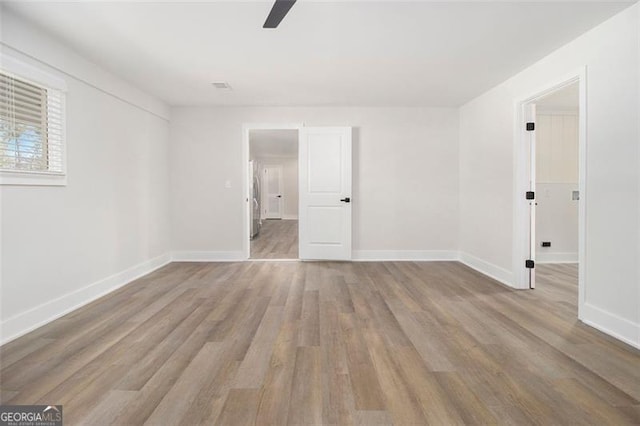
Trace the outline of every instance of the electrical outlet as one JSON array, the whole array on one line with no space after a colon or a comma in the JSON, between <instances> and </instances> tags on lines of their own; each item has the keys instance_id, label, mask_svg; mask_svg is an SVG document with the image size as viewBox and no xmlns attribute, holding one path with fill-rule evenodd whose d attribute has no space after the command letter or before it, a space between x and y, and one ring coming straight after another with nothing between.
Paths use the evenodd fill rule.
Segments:
<instances>
[{"instance_id":1,"label":"electrical outlet","mask_svg":"<svg viewBox=\"0 0 640 426\"><path fill-rule=\"evenodd\" d=\"M551 242L547 241L543 241L541 244L542 247L551 247Z\"/></svg>"}]
</instances>

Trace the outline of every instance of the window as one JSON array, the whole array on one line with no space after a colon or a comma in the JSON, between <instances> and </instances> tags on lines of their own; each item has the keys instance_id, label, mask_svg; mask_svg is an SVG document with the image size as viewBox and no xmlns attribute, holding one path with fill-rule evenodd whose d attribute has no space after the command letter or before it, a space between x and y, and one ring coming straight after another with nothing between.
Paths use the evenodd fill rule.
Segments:
<instances>
[{"instance_id":1,"label":"window","mask_svg":"<svg viewBox=\"0 0 640 426\"><path fill-rule=\"evenodd\" d=\"M2 69L0 73L0 162L1 184L65 184L59 179L65 176L64 136L64 91L54 89Z\"/></svg>"}]
</instances>

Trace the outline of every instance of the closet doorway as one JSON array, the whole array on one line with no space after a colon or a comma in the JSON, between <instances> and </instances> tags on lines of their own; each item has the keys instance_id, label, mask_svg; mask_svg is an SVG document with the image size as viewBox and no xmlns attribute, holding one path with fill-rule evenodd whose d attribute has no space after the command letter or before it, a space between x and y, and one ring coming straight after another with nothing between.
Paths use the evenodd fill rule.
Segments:
<instances>
[{"instance_id":1,"label":"closet doorway","mask_svg":"<svg viewBox=\"0 0 640 426\"><path fill-rule=\"evenodd\" d=\"M578 153L579 127L578 123L579 111L579 84L575 82L536 100L536 165L535 177L536 181L535 249L537 289L550 294L557 300L564 300L567 305L575 306L573 311L577 317L578 285L579 207L579 157Z\"/></svg>"},{"instance_id":2,"label":"closet doorway","mask_svg":"<svg viewBox=\"0 0 640 426\"><path fill-rule=\"evenodd\" d=\"M523 102L521 121L522 141L516 152L520 172L518 184L516 211L520 213L519 243L515 246L521 248L524 259L519 266L525 274L521 279L522 288L528 287L548 294L556 300L563 300L567 309L567 315L582 317L586 281L585 270L585 214L585 162L586 142L585 135L586 121L585 72L580 72L577 76L540 93Z\"/></svg>"}]
</instances>

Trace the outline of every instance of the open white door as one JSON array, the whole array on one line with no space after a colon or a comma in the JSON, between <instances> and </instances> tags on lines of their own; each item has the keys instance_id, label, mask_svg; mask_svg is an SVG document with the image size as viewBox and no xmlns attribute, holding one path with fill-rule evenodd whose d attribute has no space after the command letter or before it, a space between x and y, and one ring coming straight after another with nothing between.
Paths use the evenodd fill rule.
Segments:
<instances>
[{"instance_id":1,"label":"open white door","mask_svg":"<svg viewBox=\"0 0 640 426\"><path fill-rule=\"evenodd\" d=\"M352 209L351 205L352 189L352 127L303 127L300 132L299 157L299 255L301 259L312 260L351 260Z\"/></svg>"},{"instance_id":2,"label":"open white door","mask_svg":"<svg viewBox=\"0 0 640 426\"><path fill-rule=\"evenodd\" d=\"M283 214L283 208L282 189L283 185L282 166L265 166L263 172L264 191L263 208L263 219L281 219Z\"/></svg>"},{"instance_id":3,"label":"open white door","mask_svg":"<svg viewBox=\"0 0 640 426\"><path fill-rule=\"evenodd\" d=\"M530 104L526 106L526 112L527 118L526 129L529 136L529 189L525 197L529 204L530 220L529 245L529 257L526 261L524 266L528 268L529 274L529 285L530 289L535 289L535 270L536 248L536 180L536 108L536 104Z\"/></svg>"}]
</instances>

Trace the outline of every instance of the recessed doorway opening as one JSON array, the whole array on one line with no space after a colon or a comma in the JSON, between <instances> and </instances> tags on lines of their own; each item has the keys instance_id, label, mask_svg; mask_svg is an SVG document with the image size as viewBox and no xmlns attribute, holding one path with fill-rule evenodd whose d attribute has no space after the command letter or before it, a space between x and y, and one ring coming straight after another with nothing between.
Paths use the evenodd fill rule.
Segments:
<instances>
[{"instance_id":1,"label":"recessed doorway opening","mask_svg":"<svg viewBox=\"0 0 640 426\"><path fill-rule=\"evenodd\" d=\"M578 157L579 113L579 86L577 81L536 100L536 170L535 177L536 181L535 250L535 258L538 266L536 287L541 291L547 292L556 300L562 300L577 313L578 287L578 236L579 222L578 205L580 196L579 189Z\"/></svg>"},{"instance_id":2,"label":"recessed doorway opening","mask_svg":"<svg viewBox=\"0 0 640 426\"><path fill-rule=\"evenodd\" d=\"M517 234L516 253L520 253L522 261L519 286L549 293L553 298L563 300L570 311L579 318L584 303L585 277L585 160L586 145L585 134L585 73L581 72L574 77L540 92L521 103L520 127L522 137L516 151L519 174L516 197L519 228Z\"/></svg>"},{"instance_id":3,"label":"recessed doorway opening","mask_svg":"<svg viewBox=\"0 0 640 426\"><path fill-rule=\"evenodd\" d=\"M250 207L249 216L249 259L298 259L298 203L298 144L299 138L298 129L249 129L248 195Z\"/></svg>"}]
</instances>

